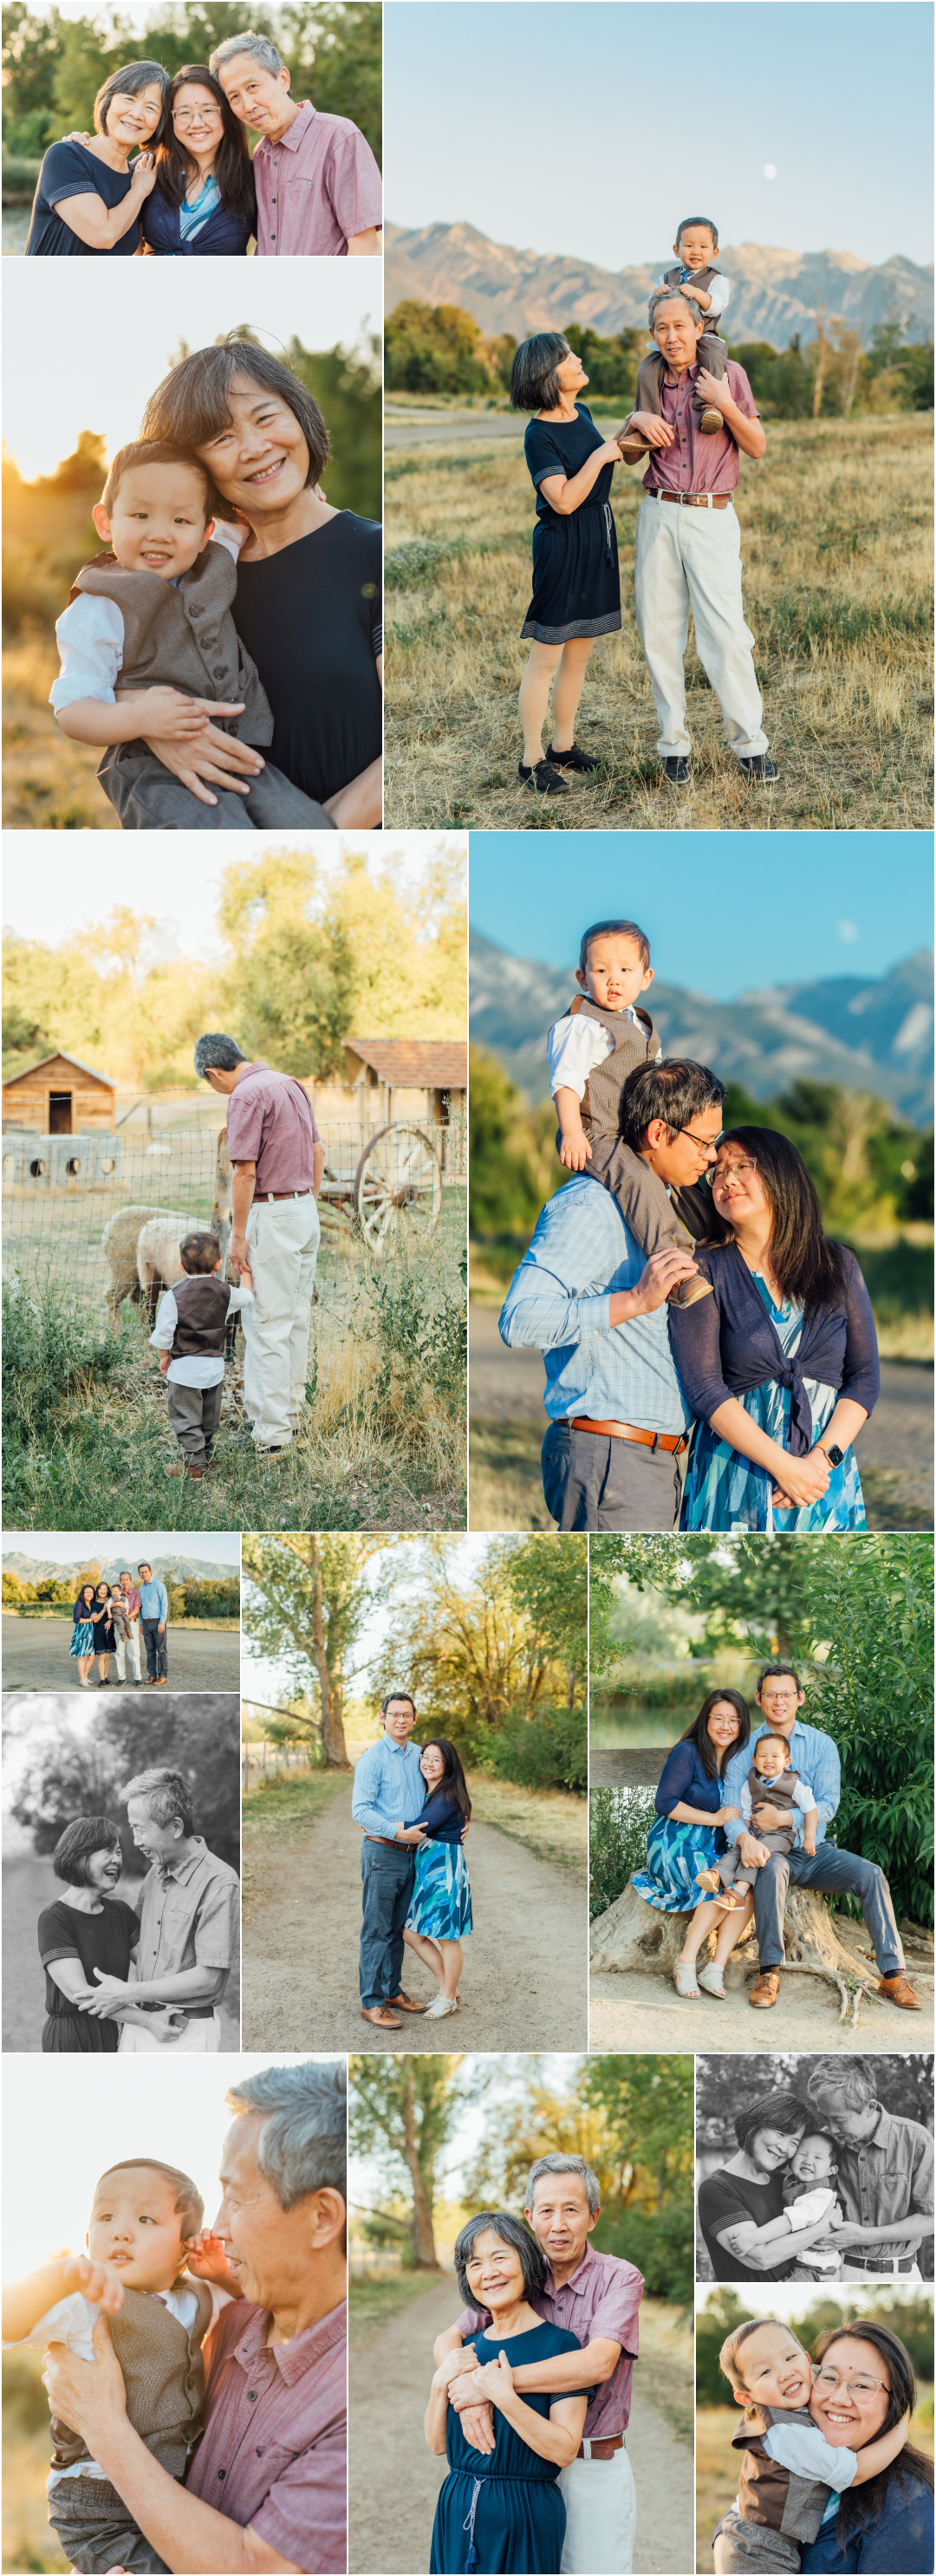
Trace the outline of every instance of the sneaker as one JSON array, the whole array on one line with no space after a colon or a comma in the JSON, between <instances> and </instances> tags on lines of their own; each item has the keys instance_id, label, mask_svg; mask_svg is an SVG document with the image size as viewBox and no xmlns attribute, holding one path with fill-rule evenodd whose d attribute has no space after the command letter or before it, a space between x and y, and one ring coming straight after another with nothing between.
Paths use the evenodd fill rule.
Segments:
<instances>
[{"instance_id":1,"label":"sneaker","mask_svg":"<svg viewBox=\"0 0 936 2576\"><path fill-rule=\"evenodd\" d=\"M691 764L689 756L680 755L665 758L662 765L667 782L674 786L684 786L690 784L691 774Z\"/></svg>"},{"instance_id":2,"label":"sneaker","mask_svg":"<svg viewBox=\"0 0 936 2576\"><path fill-rule=\"evenodd\" d=\"M780 773L766 753L749 758L740 760L738 765L742 773L750 783L761 786L771 786L780 782Z\"/></svg>"},{"instance_id":3,"label":"sneaker","mask_svg":"<svg viewBox=\"0 0 936 2576\"><path fill-rule=\"evenodd\" d=\"M555 767L544 757L532 767L522 762L518 763L518 775L522 785L545 795L557 795L569 792L566 782Z\"/></svg>"},{"instance_id":4,"label":"sneaker","mask_svg":"<svg viewBox=\"0 0 936 2576\"><path fill-rule=\"evenodd\" d=\"M724 429L724 421L721 412L713 407L707 405L701 414L699 425L702 432L706 434L714 434Z\"/></svg>"},{"instance_id":5,"label":"sneaker","mask_svg":"<svg viewBox=\"0 0 936 2576\"><path fill-rule=\"evenodd\" d=\"M551 743L548 747L545 757L547 763L582 774L597 772L601 766L600 759L587 754L574 740L572 746L565 751L557 751Z\"/></svg>"}]
</instances>

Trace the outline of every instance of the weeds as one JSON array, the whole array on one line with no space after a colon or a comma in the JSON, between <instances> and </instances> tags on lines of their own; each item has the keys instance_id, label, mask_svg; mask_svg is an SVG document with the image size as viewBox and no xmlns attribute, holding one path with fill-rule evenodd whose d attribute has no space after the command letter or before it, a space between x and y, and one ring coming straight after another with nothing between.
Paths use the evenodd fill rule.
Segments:
<instances>
[{"instance_id":1,"label":"weeds","mask_svg":"<svg viewBox=\"0 0 936 2576\"><path fill-rule=\"evenodd\" d=\"M646 1866L648 1832L656 1814L653 1791L592 1788L590 1796L590 1918L594 1919L608 1909L627 1885L635 1870Z\"/></svg>"}]
</instances>

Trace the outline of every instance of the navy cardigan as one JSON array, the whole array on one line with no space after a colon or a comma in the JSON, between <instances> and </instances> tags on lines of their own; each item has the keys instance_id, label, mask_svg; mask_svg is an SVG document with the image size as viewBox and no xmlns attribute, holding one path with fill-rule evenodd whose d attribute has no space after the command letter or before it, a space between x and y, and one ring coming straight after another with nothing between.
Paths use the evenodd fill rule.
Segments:
<instances>
[{"instance_id":1,"label":"navy cardigan","mask_svg":"<svg viewBox=\"0 0 936 2576\"><path fill-rule=\"evenodd\" d=\"M668 1755L655 1793L655 1809L659 1816L668 1817L676 1804L685 1803L714 1814L725 1801L724 1782L705 1773L697 1746L690 1740L676 1745ZM718 1826L715 1830L716 1849L725 1850L724 1831Z\"/></svg>"},{"instance_id":2,"label":"navy cardigan","mask_svg":"<svg viewBox=\"0 0 936 2576\"><path fill-rule=\"evenodd\" d=\"M425 1800L419 1816L413 1822L425 1828L430 1840L459 1844L466 1820L456 1802L436 1791Z\"/></svg>"},{"instance_id":3,"label":"navy cardigan","mask_svg":"<svg viewBox=\"0 0 936 2576\"><path fill-rule=\"evenodd\" d=\"M798 1351L787 1358L754 1279L735 1244L695 1251L698 1268L711 1282L713 1294L684 1309L668 1309L669 1332L678 1378L693 1415L708 1421L725 1401L772 1381L791 1392L788 1455L805 1456L813 1445L811 1414L803 1377L829 1385L871 1414L881 1388L874 1320L865 1284L855 1255L841 1246L845 1277L840 1300L804 1315Z\"/></svg>"},{"instance_id":4,"label":"navy cardigan","mask_svg":"<svg viewBox=\"0 0 936 2576\"><path fill-rule=\"evenodd\" d=\"M246 257L248 240L256 231L256 217L250 220L225 209L222 203L217 205L202 226L186 242L181 239L180 209L162 194L158 184L145 201L140 218L144 239L151 254L158 256L227 256Z\"/></svg>"}]
</instances>

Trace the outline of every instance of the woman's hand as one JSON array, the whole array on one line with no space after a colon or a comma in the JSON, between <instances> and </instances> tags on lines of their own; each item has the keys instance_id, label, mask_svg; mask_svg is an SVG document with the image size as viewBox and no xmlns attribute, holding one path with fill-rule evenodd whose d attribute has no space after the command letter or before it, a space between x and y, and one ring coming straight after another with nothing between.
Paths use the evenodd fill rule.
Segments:
<instances>
[{"instance_id":1,"label":"woman's hand","mask_svg":"<svg viewBox=\"0 0 936 2576\"><path fill-rule=\"evenodd\" d=\"M498 2407L502 2407L505 2399L513 2392L514 2382L513 2371L505 2352L501 2350L496 2361L480 2365L472 2375L479 2397L484 2397Z\"/></svg>"},{"instance_id":2,"label":"woman's hand","mask_svg":"<svg viewBox=\"0 0 936 2576\"><path fill-rule=\"evenodd\" d=\"M742 1811L735 1806L725 1805L717 1811L713 1820L716 1826L723 1827L730 1821L740 1821Z\"/></svg>"},{"instance_id":3,"label":"woman's hand","mask_svg":"<svg viewBox=\"0 0 936 2576\"><path fill-rule=\"evenodd\" d=\"M395 1837L397 1841L419 1845L426 1840L426 1829L416 1824L408 1828L398 1828Z\"/></svg>"},{"instance_id":4,"label":"woman's hand","mask_svg":"<svg viewBox=\"0 0 936 2576\"><path fill-rule=\"evenodd\" d=\"M236 737L217 730L213 723L208 722L195 747L175 743L169 736L141 730L139 736L162 762L201 802L214 806L218 800L210 791L210 784L244 796L265 766L262 756ZM213 717L226 711L214 704L209 711Z\"/></svg>"},{"instance_id":5,"label":"woman's hand","mask_svg":"<svg viewBox=\"0 0 936 2576\"><path fill-rule=\"evenodd\" d=\"M675 430L661 418L653 414L635 412L626 426L631 430L635 430L645 437L651 446L664 450L673 444L676 436Z\"/></svg>"},{"instance_id":6,"label":"woman's hand","mask_svg":"<svg viewBox=\"0 0 936 2576\"><path fill-rule=\"evenodd\" d=\"M124 2288L122 2279L116 2268L109 2264L94 2261L85 2254L64 2259L62 2274L64 2292L79 2292L92 2303L99 2305L103 2313L117 2314L123 2304Z\"/></svg>"},{"instance_id":7,"label":"woman's hand","mask_svg":"<svg viewBox=\"0 0 936 2576\"><path fill-rule=\"evenodd\" d=\"M622 461L618 440L623 433L616 433L604 442L598 453L599 460L603 463L609 463L613 466Z\"/></svg>"},{"instance_id":8,"label":"woman's hand","mask_svg":"<svg viewBox=\"0 0 936 2576\"><path fill-rule=\"evenodd\" d=\"M796 1458L785 1453L782 1475L782 1490L789 1499L789 1507L806 1508L823 1498L830 1481L831 1471L826 1453L820 1448L814 1447L805 1458Z\"/></svg>"},{"instance_id":9,"label":"woman's hand","mask_svg":"<svg viewBox=\"0 0 936 2576\"><path fill-rule=\"evenodd\" d=\"M155 153L145 151L140 154L130 167L131 190L139 200L143 200L151 193L156 181L156 164Z\"/></svg>"}]
</instances>

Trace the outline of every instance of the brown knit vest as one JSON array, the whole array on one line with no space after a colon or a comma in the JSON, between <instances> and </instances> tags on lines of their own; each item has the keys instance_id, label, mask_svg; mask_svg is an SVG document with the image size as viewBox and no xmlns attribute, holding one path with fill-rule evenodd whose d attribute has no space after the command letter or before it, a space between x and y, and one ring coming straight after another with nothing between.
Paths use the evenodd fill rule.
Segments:
<instances>
[{"instance_id":1,"label":"brown knit vest","mask_svg":"<svg viewBox=\"0 0 936 2576\"><path fill-rule=\"evenodd\" d=\"M181 2479L199 2424L204 2395L204 2370L201 2347L212 2318L212 2298L206 2283L186 2280L174 2286L195 2291L199 2315L188 2333L155 2295L125 2288L122 2309L109 2320L112 2340L124 2379L128 2420L162 2467L175 2479ZM81 2436L53 2416L51 2425L54 2447L52 2466L61 2470L93 2456Z\"/></svg>"},{"instance_id":2,"label":"brown knit vest","mask_svg":"<svg viewBox=\"0 0 936 2576\"><path fill-rule=\"evenodd\" d=\"M829 2496L829 2486L785 2469L763 2449L763 2433L774 2424L815 2428L807 2408L776 2410L765 2405L747 2408L738 2431L732 2436L732 2447L743 2451L738 2493L742 2519L782 2533L787 2539L807 2544L816 2539Z\"/></svg>"},{"instance_id":3,"label":"brown knit vest","mask_svg":"<svg viewBox=\"0 0 936 2576\"><path fill-rule=\"evenodd\" d=\"M752 1763L747 1776L747 1785L752 1802L763 1802L789 1810L792 1822L795 1808L794 1791L800 1777L799 1773L788 1766L786 1772L778 1779L768 1779L757 1772Z\"/></svg>"},{"instance_id":4,"label":"brown knit vest","mask_svg":"<svg viewBox=\"0 0 936 2576\"><path fill-rule=\"evenodd\" d=\"M614 1052L589 1073L581 1104L581 1118L585 1132L617 1136L620 1131L620 1095L625 1081L634 1070L645 1063L655 1061L661 1041L650 1016L639 1010L639 1026L625 1012L614 1012L598 1006L585 996L577 995L569 1006L571 1016L585 1015L606 1030L614 1041Z\"/></svg>"},{"instance_id":5,"label":"brown knit vest","mask_svg":"<svg viewBox=\"0 0 936 2576\"><path fill-rule=\"evenodd\" d=\"M245 703L241 717L216 719L220 728L256 745L268 745L273 739L273 717L255 665L240 641L231 612L238 572L229 548L209 540L178 588L151 571L126 571L109 552L94 559L79 571L70 598L85 594L110 598L118 606L124 621L124 649L118 689L124 691L160 685L172 687L185 694L218 702Z\"/></svg>"},{"instance_id":6,"label":"brown knit vest","mask_svg":"<svg viewBox=\"0 0 936 2576\"><path fill-rule=\"evenodd\" d=\"M225 1347L225 1328L230 1292L229 1284L219 1274L189 1274L172 1284L172 1294L176 1302L178 1319L176 1333L171 1349L171 1359L222 1355Z\"/></svg>"},{"instance_id":7,"label":"brown knit vest","mask_svg":"<svg viewBox=\"0 0 936 2576\"><path fill-rule=\"evenodd\" d=\"M664 272L663 283L668 286L678 288L683 294L692 295L692 280L688 279L681 283L681 270L683 263L679 262L670 269ZM709 292L713 281L724 274L715 266L711 265L692 273L692 277L703 292ZM706 313L703 318L707 326L716 327L718 316L712 318Z\"/></svg>"}]
</instances>

